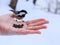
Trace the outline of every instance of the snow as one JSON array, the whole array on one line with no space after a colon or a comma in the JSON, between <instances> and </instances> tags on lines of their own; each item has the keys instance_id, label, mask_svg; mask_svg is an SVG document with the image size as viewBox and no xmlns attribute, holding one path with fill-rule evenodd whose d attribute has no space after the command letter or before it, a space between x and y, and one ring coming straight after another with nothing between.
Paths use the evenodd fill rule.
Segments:
<instances>
[{"instance_id":1,"label":"snow","mask_svg":"<svg viewBox=\"0 0 60 45\"><path fill-rule=\"evenodd\" d=\"M55 13L45 12L46 11L40 10L39 6L37 7L33 5L31 2L32 2L32 0L29 1L29 2L26 2L25 0L19 0L19 2L18 3L19 5L18 4L16 10L22 10L23 9L27 10L28 12L27 16L24 18L24 20L33 20L33 19L44 18L50 22L49 24L46 25L49 27L47 29L44 29L40 31L43 33L41 35L33 34L34 35L30 34L30 35L14 35L14 36L0 36L0 45L60 45L60 36L59 35L60 35L60 15L59 14L54 14ZM0 15L2 15L2 14L10 13L10 11L9 11L11 8L8 7L8 6L4 6L3 5L0 8L1 11L0 11ZM21 1L23 1L21 2ZM22 3L22 2L24 2ZM21 3L20 2L21 2ZM5 8L4 8L5 7Z\"/></svg>"}]
</instances>

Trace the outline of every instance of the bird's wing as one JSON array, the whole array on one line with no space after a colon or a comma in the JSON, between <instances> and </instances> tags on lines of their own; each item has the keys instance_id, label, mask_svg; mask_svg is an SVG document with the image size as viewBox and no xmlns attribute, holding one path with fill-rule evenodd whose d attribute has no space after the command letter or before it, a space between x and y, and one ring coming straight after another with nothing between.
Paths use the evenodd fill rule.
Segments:
<instances>
[{"instance_id":1,"label":"bird's wing","mask_svg":"<svg viewBox=\"0 0 60 45\"><path fill-rule=\"evenodd\" d=\"M18 0L11 0L10 4L8 5L14 10L16 10L16 7Z\"/></svg>"}]
</instances>

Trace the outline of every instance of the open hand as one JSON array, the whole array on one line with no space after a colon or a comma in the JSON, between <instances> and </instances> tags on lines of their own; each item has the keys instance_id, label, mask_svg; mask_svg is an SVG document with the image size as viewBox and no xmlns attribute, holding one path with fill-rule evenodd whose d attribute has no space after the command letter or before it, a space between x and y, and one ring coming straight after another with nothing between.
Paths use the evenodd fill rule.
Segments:
<instances>
[{"instance_id":1,"label":"open hand","mask_svg":"<svg viewBox=\"0 0 60 45\"><path fill-rule=\"evenodd\" d=\"M7 14L5 15L0 16L0 29L1 35L20 35L33 34L40 34L42 33L38 30L46 29L48 27L46 26L44 25L49 23L48 22L48 21L44 19L39 18L41 19L37 19L29 21L18 23L15 21L14 20L12 16L14 15L12 14ZM24 25L24 27L22 28L14 28L13 25L14 23L19 24L23 23Z\"/></svg>"}]
</instances>

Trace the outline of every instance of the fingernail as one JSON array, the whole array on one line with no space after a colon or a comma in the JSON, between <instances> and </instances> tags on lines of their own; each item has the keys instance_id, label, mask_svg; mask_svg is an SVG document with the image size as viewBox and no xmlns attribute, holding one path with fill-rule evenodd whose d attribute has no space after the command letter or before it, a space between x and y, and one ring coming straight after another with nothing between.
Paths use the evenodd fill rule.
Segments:
<instances>
[{"instance_id":1,"label":"fingernail","mask_svg":"<svg viewBox=\"0 0 60 45\"><path fill-rule=\"evenodd\" d=\"M49 23L49 21L46 21L46 23Z\"/></svg>"}]
</instances>

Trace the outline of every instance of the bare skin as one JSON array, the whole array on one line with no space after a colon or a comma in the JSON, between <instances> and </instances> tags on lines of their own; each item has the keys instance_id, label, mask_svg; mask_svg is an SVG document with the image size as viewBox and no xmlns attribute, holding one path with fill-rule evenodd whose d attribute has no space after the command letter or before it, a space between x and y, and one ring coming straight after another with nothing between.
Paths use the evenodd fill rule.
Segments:
<instances>
[{"instance_id":1,"label":"bare skin","mask_svg":"<svg viewBox=\"0 0 60 45\"><path fill-rule=\"evenodd\" d=\"M42 19L37 19L29 21L23 22L19 22L21 23L14 21L14 20L13 16L12 18L13 14L7 14L5 15L0 16L0 31L1 33L0 34L3 35L21 35L34 34L40 34L42 33L38 30L46 29L48 27L44 24L46 24L50 23L46 20L41 18ZM13 24L22 24L20 23L24 24L24 27L22 28L15 28L14 29Z\"/></svg>"}]
</instances>

